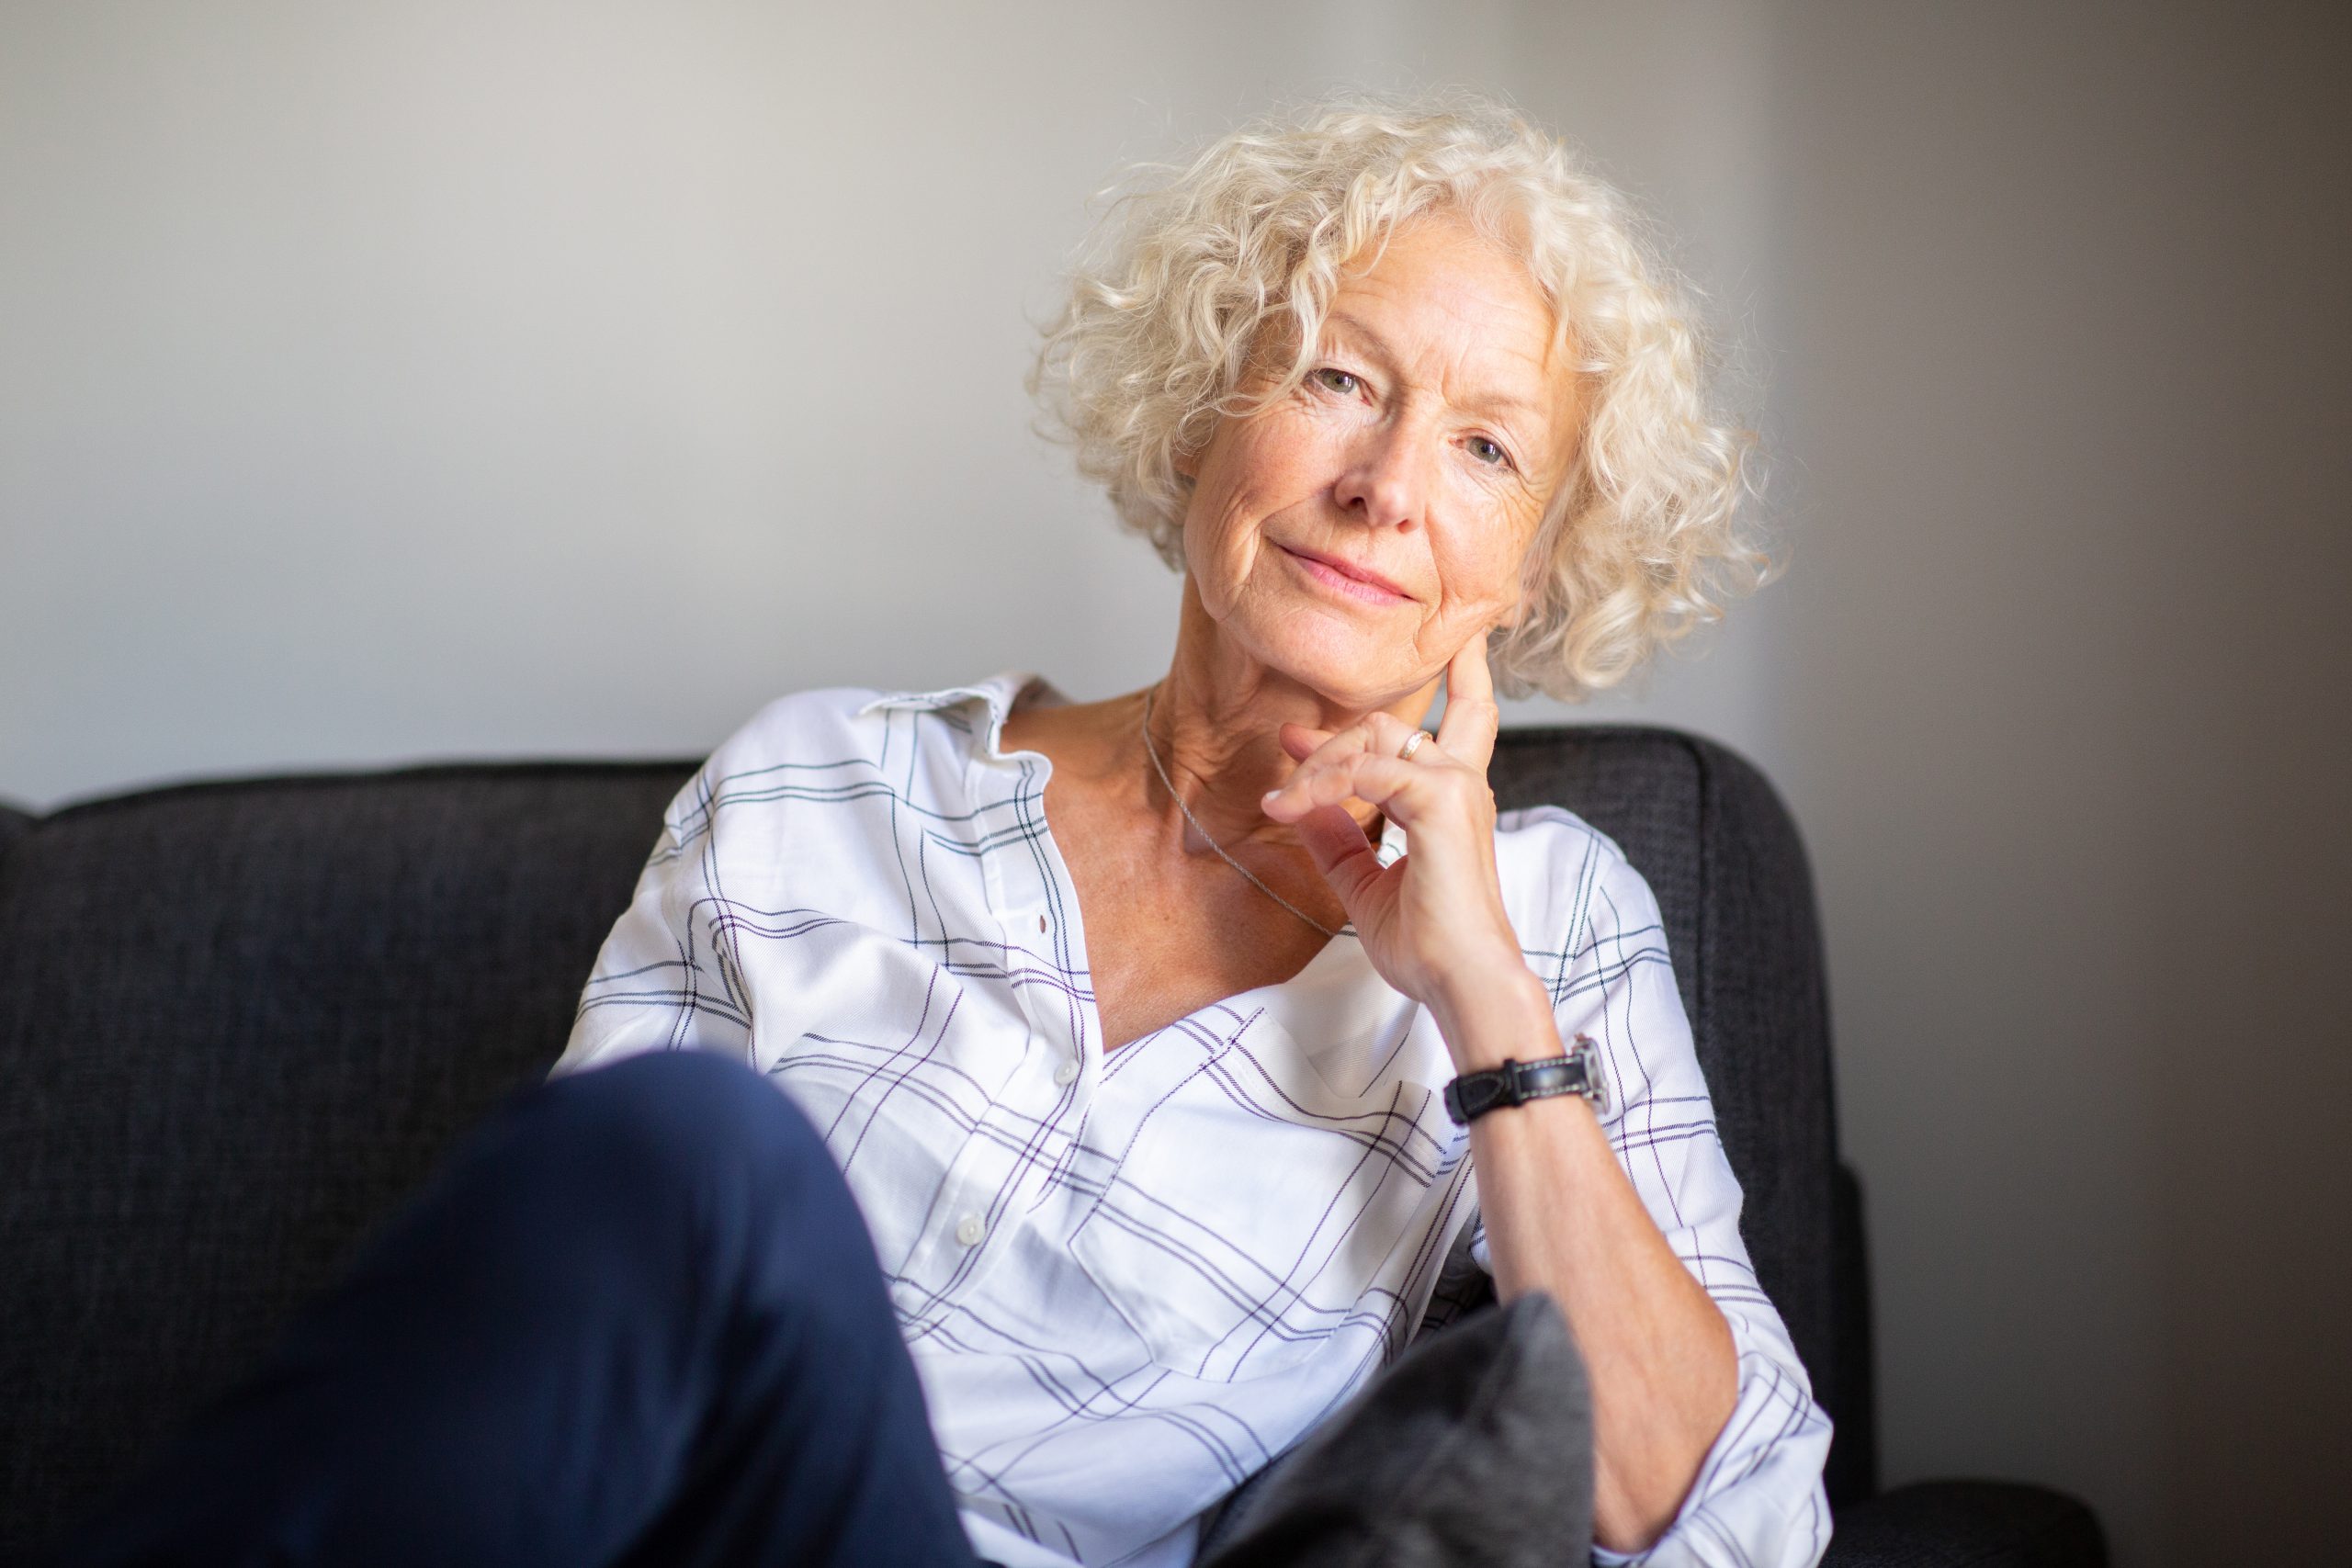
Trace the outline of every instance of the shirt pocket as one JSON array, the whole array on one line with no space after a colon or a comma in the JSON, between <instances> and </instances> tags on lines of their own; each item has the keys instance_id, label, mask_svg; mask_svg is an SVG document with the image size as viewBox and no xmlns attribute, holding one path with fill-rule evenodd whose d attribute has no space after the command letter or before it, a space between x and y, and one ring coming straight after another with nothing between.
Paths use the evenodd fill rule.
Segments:
<instances>
[{"instance_id":1,"label":"shirt pocket","mask_svg":"<svg viewBox=\"0 0 2352 1568\"><path fill-rule=\"evenodd\" d=\"M1149 1106L1104 1190L1070 1235L1069 1253L1162 1368L1202 1381L1233 1382L1274 1372L1313 1355L1343 1330L1380 1338L1404 1310L1406 1289L1443 1192L1437 1178L1458 1163L1439 1096L1422 1082L1395 1077L1355 1098L1337 1094L1291 1050L1234 1048L1200 1066Z\"/></svg>"}]
</instances>

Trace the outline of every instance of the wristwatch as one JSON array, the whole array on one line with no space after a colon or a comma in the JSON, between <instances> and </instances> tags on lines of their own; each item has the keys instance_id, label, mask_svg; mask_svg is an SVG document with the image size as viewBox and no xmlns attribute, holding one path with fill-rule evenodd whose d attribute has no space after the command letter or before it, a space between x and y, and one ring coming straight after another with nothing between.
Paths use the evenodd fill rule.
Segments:
<instances>
[{"instance_id":1,"label":"wristwatch","mask_svg":"<svg viewBox=\"0 0 2352 1568\"><path fill-rule=\"evenodd\" d=\"M1550 1096L1573 1093L1586 1098L1597 1114L1606 1114L1610 1105L1606 1082L1600 1073L1596 1044L1589 1036L1578 1032L1568 1053L1563 1056L1524 1063L1507 1057L1499 1067L1457 1076L1443 1090L1444 1108L1454 1123L1465 1124L1492 1110Z\"/></svg>"}]
</instances>

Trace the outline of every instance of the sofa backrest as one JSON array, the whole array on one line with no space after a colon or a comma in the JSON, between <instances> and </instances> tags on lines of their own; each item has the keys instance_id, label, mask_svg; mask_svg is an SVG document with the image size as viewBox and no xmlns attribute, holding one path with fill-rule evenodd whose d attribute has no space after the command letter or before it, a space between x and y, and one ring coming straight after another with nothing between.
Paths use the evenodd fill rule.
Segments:
<instances>
[{"instance_id":1,"label":"sofa backrest","mask_svg":"<svg viewBox=\"0 0 2352 1568\"><path fill-rule=\"evenodd\" d=\"M191 785L95 801L0 834L0 1561L17 1561L91 1508L170 1426L252 1361L297 1303L326 1284L355 1245L499 1097L541 1077L565 1042L580 987L691 764L481 765ZM1786 813L1754 770L1717 745L1668 731L1624 728L1506 731L1492 773L1502 805L1563 804L1615 838L1656 888L1726 1145L1747 1191L1744 1234L1834 1417L1843 1401L1832 1360L1832 1121L1819 953L1804 861Z\"/></svg>"}]
</instances>

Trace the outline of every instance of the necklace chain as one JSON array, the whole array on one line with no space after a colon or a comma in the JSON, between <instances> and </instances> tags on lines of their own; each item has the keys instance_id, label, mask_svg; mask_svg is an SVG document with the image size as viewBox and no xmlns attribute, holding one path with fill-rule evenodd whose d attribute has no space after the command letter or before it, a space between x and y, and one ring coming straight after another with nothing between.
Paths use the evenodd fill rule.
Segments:
<instances>
[{"instance_id":1,"label":"necklace chain","mask_svg":"<svg viewBox=\"0 0 2352 1568\"><path fill-rule=\"evenodd\" d=\"M1188 822L1221 858L1268 897L1305 922L1327 936L1336 938L1341 932L1319 922L1279 894L1231 855L1206 832L1172 784L1148 732L1153 693L1148 688L1145 694L1142 733L1148 754L1160 781Z\"/></svg>"}]
</instances>

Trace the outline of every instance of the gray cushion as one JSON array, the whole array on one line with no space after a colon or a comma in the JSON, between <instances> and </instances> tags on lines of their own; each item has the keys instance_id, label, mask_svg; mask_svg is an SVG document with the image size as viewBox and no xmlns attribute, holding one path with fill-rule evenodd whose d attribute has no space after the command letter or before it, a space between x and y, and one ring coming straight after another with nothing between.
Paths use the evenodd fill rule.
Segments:
<instances>
[{"instance_id":1,"label":"gray cushion","mask_svg":"<svg viewBox=\"0 0 2352 1568\"><path fill-rule=\"evenodd\" d=\"M1419 1340L1298 1448L1237 1496L1204 1536L1202 1568L1553 1568L1587 1560L1592 1523L1591 1416L1585 1371L1567 1325L1550 1297L1539 1292L1477 1313Z\"/></svg>"}]
</instances>

